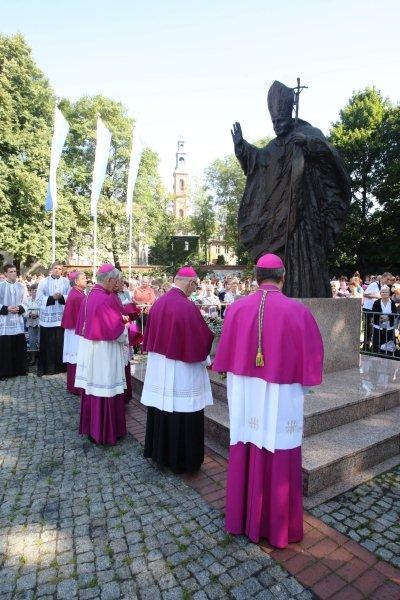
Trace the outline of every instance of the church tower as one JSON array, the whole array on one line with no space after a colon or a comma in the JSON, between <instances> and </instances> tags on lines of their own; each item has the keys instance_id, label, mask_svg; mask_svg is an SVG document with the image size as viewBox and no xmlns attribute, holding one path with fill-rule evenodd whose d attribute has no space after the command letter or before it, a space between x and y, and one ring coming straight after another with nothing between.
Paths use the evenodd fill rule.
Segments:
<instances>
[{"instance_id":1,"label":"church tower","mask_svg":"<svg viewBox=\"0 0 400 600\"><path fill-rule=\"evenodd\" d=\"M173 185L174 196L173 207L174 216L178 219L182 219L189 216L189 176L187 170L185 146L185 141L181 138L177 141L176 163L173 176L174 180Z\"/></svg>"}]
</instances>

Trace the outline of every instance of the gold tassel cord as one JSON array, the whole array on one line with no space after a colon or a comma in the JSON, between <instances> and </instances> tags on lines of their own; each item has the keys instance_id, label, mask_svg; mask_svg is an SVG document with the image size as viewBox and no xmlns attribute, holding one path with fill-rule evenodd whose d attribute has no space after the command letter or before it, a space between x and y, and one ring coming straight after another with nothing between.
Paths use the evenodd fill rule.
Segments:
<instances>
[{"instance_id":1,"label":"gold tassel cord","mask_svg":"<svg viewBox=\"0 0 400 600\"><path fill-rule=\"evenodd\" d=\"M256 367L263 367L265 363L264 362L264 356L262 350L262 327L264 318L264 314L266 298L269 290L263 290L263 295L260 304L258 315L258 349L256 357Z\"/></svg>"}]
</instances>

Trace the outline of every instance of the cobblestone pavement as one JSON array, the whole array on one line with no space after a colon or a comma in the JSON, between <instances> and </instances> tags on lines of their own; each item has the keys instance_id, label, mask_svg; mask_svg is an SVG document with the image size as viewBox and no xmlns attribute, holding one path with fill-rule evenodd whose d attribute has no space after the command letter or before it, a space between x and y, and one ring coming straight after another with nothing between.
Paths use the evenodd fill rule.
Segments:
<instances>
[{"instance_id":1,"label":"cobblestone pavement","mask_svg":"<svg viewBox=\"0 0 400 600\"><path fill-rule=\"evenodd\" d=\"M164 599L251 598L306 599L314 597L259 547L241 538L224 534L222 513L208 506L197 493L172 474L158 472L142 455L142 447L129 436L112 448L95 446L77 434L79 407L78 399L66 394L64 375L39 379L34 375L0 383L0 599L92 599L110 600L119 598Z\"/></svg>"},{"instance_id":2,"label":"cobblestone pavement","mask_svg":"<svg viewBox=\"0 0 400 600\"><path fill-rule=\"evenodd\" d=\"M380 558L391 563L396 567L400 567L400 466L399 466L339 496L333 500L322 504L310 511L314 515L374 553Z\"/></svg>"}]
</instances>

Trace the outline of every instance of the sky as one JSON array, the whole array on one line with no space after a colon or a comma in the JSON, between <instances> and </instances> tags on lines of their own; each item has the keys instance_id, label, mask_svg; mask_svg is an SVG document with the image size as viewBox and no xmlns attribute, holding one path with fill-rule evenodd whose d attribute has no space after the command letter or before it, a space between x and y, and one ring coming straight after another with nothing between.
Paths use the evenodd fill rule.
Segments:
<instances>
[{"instance_id":1,"label":"sky","mask_svg":"<svg viewBox=\"0 0 400 600\"><path fill-rule=\"evenodd\" d=\"M281 2L266 0L107 0L0 0L0 32L4 34L22 33L31 47L36 61L49 79L56 95L74 100L84 95L103 94L123 103L137 121L145 143L158 153L161 160L160 171L167 188L171 188L178 137L182 136L186 143L189 172L197 176L216 159L233 152L230 129L233 122L240 121L245 138L251 141L273 134L267 107L267 91L275 78L294 88L297 76L308 88L301 93L300 117L327 132L354 91L373 85L394 102L400 102L400 0L288 0Z\"/></svg>"}]
</instances>

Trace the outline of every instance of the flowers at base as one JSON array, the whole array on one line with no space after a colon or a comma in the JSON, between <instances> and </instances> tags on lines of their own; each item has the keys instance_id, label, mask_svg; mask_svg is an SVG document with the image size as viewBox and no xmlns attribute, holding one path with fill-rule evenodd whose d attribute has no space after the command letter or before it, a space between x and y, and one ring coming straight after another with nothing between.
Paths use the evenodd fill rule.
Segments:
<instances>
[{"instance_id":1,"label":"flowers at base","mask_svg":"<svg viewBox=\"0 0 400 600\"><path fill-rule=\"evenodd\" d=\"M222 330L223 320L218 316L203 315L203 317L209 328L214 334L217 337L221 335Z\"/></svg>"}]
</instances>

